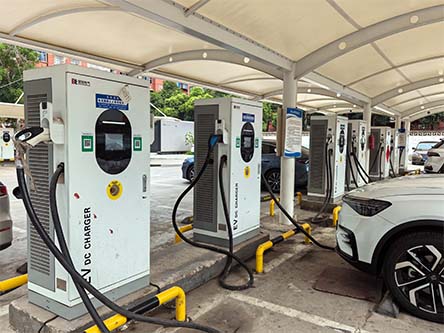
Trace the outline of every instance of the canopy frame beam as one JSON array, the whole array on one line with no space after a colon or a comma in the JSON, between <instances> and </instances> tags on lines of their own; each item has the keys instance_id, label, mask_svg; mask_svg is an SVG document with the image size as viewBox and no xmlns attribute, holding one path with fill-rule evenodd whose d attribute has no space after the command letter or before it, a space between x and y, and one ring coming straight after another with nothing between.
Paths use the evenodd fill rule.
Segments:
<instances>
[{"instance_id":1,"label":"canopy frame beam","mask_svg":"<svg viewBox=\"0 0 444 333\"><path fill-rule=\"evenodd\" d=\"M444 106L444 99L440 99L442 100L431 101L433 102L426 103L422 105L414 107L402 112L402 116L405 117L407 117L411 115L422 111L426 112L431 109L438 107Z\"/></svg>"},{"instance_id":2,"label":"canopy frame beam","mask_svg":"<svg viewBox=\"0 0 444 333\"><path fill-rule=\"evenodd\" d=\"M372 106L375 106L384 102L401 94L403 94L423 88L424 88L439 84L444 83L444 80L442 76L437 76L439 77L434 77L421 80L412 82L402 86L391 89L376 96L372 98Z\"/></svg>"},{"instance_id":3,"label":"canopy frame beam","mask_svg":"<svg viewBox=\"0 0 444 333\"><path fill-rule=\"evenodd\" d=\"M341 56L358 48L392 35L418 27L444 21L444 4L417 10L387 19L358 30L335 40L303 57L296 62L296 77L300 78L306 74Z\"/></svg>"}]
</instances>

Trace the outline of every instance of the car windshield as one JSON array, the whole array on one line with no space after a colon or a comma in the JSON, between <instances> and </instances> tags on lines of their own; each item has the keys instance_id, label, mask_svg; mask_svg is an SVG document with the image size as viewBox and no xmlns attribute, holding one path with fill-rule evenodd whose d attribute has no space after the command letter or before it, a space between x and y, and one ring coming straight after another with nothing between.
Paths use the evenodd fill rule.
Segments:
<instances>
[{"instance_id":1,"label":"car windshield","mask_svg":"<svg viewBox=\"0 0 444 333\"><path fill-rule=\"evenodd\" d=\"M434 147L437 143L438 142L421 142L417 145L416 149L418 150L422 150L425 151L430 149Z\"/></svg>"},{"instance_id":2,"label":"car windshield","mask_svg":"<svg viewBox=\"0 0 444 333\"><path fill-rule=\"evenodd\" d=\"M433 148L439 148L444 145L444 140L443 138L440 142L436 143L437 144L432 147Z\"/></svg>"}]
</instances>

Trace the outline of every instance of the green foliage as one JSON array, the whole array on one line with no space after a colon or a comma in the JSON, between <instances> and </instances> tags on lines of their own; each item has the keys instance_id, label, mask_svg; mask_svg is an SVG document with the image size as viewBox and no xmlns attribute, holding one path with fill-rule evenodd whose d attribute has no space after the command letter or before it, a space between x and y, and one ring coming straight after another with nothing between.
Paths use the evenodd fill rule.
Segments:
<instances>
[{"instance_id":1,"label":"green foliage","mask_svg":"<svg viewBox=\"0 0 444 333\"><path fill-rule=\"evenodd\" d=\"M164 81L163 88L160 92L153 92L151 95L151 102L158 108L168 116L175 117L184 120L194 120L194 104L195 100L204 99L209 99L229 95L208 89L199 87L192 87L189 92L189 94L184 93L174 82Z\"/></svg>"},{"instance_id":2,"label":"green foliage","mask_svg":"<svg viewBox=\"0 0 444 333\"><path fill-rule=\"evenodd\" d=\"M38 53L35 51L21 47L0 43L0 101L5 102L14 103L21 95L23 91L23 83L22 79L23 71L34 67L38 60Z\"/></svg>"},{"instance_id":3,"label":"green foliage","mask_svg":"<svg viewBox=\"0 0 444 333\"><path fill-rule=\"evenodd\" d=\"M267 131L269 122L276 128L277 124L277 105L272 103L264 102L263 105L263 131Z\"/></svg>"},{"instance_id":4,"label":"green foliage","mask_svg":"<svg viewBox=\"0 0 444 333\"><path fill-rule=\"evenodd\" d=\"M175 83L168 81L164 81L163 88L160 92L151 92L151 102L164 113L168 116L175 117L184 120L190 121L194 120L194 101L201 99L207 99L231 96L228 94L201 87L192 87L190 90L188 95L180 90ZM274 127L276 127L277 120L277 105L265 102L263 104L263 129L267 131L267 127L269 120Z\"/></svg>"},{"instance_id":5,"label":"green foliage","mask_svg":"<svg viewBox=\"0 0 444 333\"><path fill-rule=\"evenodd\" d=\"M412 128L419 129L424 129L431 130L438 129L440 122L444 122L444 112L434 114L420 119L412 123Z\"/></svg>"}]
</instances>

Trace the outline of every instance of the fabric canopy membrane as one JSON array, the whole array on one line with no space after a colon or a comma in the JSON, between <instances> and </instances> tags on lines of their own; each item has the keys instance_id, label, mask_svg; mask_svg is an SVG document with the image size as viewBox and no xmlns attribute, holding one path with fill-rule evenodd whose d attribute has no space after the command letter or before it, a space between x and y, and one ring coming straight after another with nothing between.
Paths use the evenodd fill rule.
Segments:
<instances>
[{"instance_id":1,"label":"fabric canopy membrane","mask_svg":"<svg viewBox=\"0 0 444 333\"><path fill-rule=\"evenodd\" d=\"M308 111L335 112L360 111L365 104L379 107L373 111L407 118L418 116L418 112L437 111L444 103L444 52L444 0L376 0L368 1L342 0L175 0L41 0L0 0L0 40L89 61L132 75L145 75L183 81L237 94L247 98L277 102L282 102L283 73L294 66L298 83L298 104Z\"/></svg>"}]
</instances>

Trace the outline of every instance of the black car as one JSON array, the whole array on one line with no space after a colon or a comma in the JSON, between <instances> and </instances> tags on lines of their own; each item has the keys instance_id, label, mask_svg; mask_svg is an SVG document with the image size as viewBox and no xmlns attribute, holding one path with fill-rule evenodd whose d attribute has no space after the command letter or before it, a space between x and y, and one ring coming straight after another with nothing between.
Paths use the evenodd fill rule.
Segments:
<instances>
[{"instance_id":1,"label":"black car","mask_svg":"<svg viewBox=\"0 0 444 333\"><path fill-rule=\"evenodd\" d=\"M276 145L275 141L269 140L264 140L262 144L262 172L274 193L279 192L280 188L280 157L276 156ZM296 158L295 169L295 188L303 188L307 187L309 164L308 165L309 151L306 147L302 147L302 155L300 158ZM182 177L190 181L194 178L194 156L187 157L182 165Z\"/></svg>"}]
</instances>

